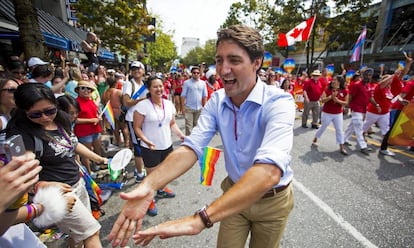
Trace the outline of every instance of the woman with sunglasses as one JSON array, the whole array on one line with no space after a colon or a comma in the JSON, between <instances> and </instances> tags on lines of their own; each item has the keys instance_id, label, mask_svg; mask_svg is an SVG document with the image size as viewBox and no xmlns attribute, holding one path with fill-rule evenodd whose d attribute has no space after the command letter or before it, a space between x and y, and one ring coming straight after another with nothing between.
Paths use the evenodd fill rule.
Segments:
<instances>
[{"instance_id":1,"label":"woman with sunglasses","mask_svg":"<svg viewBox=\"0 0 414 248\"><path fill-rule=\"evenodd\" d=\"M84 247L102 247L99 237L100 224L94 219L90 211L90 204L88 194L85 187L85 183L80 176L79 167L75 160L75 152L84 156L88 156L98 162L104 162L106 159L94 153L78 142L77 138L71 131L70 121L68 115L62 111L57 109L57 103L52 91L43 84L34 83L20 85L15 92L15 101L17 107L8 125L7 136L9 137L15 134L21 134L27 150L36 151L34 136L42 140L43 151L36 156L43 168L39 174L39 181L34 188L45 187L52 185L59 186L66 195L75 197L76 201L71 212L67 212L62 221L56 223L57 227L62 231L68 234L70 238L69 243L71 247L75 247L83 242Z\"/></svg>"},{"instance_id":2,"label":"woman with sunglasses","mask_svg":"<svg viewBox=\"0 0 414 248\"><path fill-rule=\"evenodd\" d=\"M12 110L15 108L14 93L19 85L14 79L8 78L3 78L1 79L0 80L0 130L1 130L5 129L8 121L10 119Z\"/></svg>"},{"instance_id":3,"label":"woman with sunglasses","mask_svg":"<svg viewBox=\"0 0 414 248\"><path fill-rule=\"evenodd\" d=\"M78 94L77 101L79 104L81 110L78 114L78 117L75 124L74 131L80 142L91 150L100 155L102 155L102 145L101 136L102 128L100 124L102 119L99 115L98 108L92 99L91 94L94 88L89 81L79 81L77 86L75 90ZM82 163L87 169L90 175L92 173L90 161L87 157L81 156Z\"/></svg>"}]
</instances>

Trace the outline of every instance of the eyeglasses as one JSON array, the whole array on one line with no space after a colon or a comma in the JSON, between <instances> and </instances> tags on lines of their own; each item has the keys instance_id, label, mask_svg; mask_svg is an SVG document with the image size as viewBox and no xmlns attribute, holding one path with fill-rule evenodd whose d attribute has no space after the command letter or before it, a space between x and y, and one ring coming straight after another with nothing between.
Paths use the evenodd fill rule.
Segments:
<instances>
[{"instance_id":1,"label":"eyeglasses","mask_svg":"<svg viewBox=\"0 0 414 248\"><path fill-rule=\"evenodd\" d=\"M7 91L8 93L12 93L16 92L17 88L3 88L5 89L1 89L1 91Z\"/></svg>"},{"instance_id":2,"label":"eyeglasses","mask_svg":"<svg viewBox=\"0 0 414 248\"><path fill-rule=\"evenodd\" d=\"M52 109L47 109L43 111L28 113L27 112L27 117L31 119L36 119L41 118L43 114L47 116L51 116L57 113L57 108L50 108Z\"/></svg>"},{"instance_id":3,"label":"eyeglasses","mask_svg":"<svg viewBox=\"0 0 414 248\"><path fill-rule=\"evenodd\" d=\"M90 87L80 86L79 89L82 90L86 90L91 91L94 89L88 88Z\"/></svg>"},{"instance_id":4,"label":"eyeglasses","mask_svg":"<svg viewBox=\"0 0 414 248\"><path fill-rule=\"evenodd\" d=\"M199 72L192 72L192 74L196 74L196 75L201 73Z\"/></svg>"}]
</instances>

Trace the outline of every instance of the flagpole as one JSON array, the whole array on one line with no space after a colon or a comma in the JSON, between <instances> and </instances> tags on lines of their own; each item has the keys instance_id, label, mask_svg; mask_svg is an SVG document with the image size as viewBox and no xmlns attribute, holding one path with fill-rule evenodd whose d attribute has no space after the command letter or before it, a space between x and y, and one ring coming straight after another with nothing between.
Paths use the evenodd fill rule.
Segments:
<instances>
[{"instance_id":1,"label":"flagpole","mask_svg":"<svg viewBox=\"0 0 414 248\"><path fill-rule=\"evenodd\" d=\"M110 100L108 100L108 101L104 108L99 115L99 118L101 118L105 111L108 107L109 103L110 105Z\"/></svg>"},{"instance_id":2,"label":"flagpole","mask_svg":"<svg viewBox=\"0 0 414 248\"><path fill-rule=\"evenodd\" d=\"M360 68L363 64L363 62L364 50L365 42L362 43L361 54L361 59Z\"/></svg>"}]
</instances>

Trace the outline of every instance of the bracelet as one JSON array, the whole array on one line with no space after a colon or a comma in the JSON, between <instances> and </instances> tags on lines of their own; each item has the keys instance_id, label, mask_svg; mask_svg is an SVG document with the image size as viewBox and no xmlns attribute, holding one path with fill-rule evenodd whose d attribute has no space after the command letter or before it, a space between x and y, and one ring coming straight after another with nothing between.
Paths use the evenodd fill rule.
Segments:
<instances>
[{"instance_id":1,"label":"bracelet","mask_svg":"<svg viewBox=\"0 0 414 248\"><path fill-rule=\"evenodd\" d=\"M40 211L38 206L34 203L31 203L33 204L29 204L33 207L34 213L33 218L35 218L39 216L40 215Z\"/></svg>"},{"instance_id":2,"label":"bracelet","mask_svg":"<svg viewBox=\"0 0 414 248\"><path fill-rule=\"evenodd\" d=\"M32 208L31 204L27 204L26 206L28 214L27 212L27 215L25 221L26 222L30 221L32 217Z\"/></svg>"}]
</instances>

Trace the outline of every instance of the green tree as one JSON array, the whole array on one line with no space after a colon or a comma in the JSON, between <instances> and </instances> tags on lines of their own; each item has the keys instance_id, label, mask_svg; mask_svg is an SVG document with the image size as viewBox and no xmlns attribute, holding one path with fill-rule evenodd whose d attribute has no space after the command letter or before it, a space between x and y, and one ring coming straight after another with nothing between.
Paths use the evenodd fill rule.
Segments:
<instances>
[{"instance_id":1,"label":"green tree","mask_svg":"<svg viewBox=\"0 0 414 248\"><path fill-rule=\"evenodd\" d=\"M243 23L258 29L264 37L266 50L273 53L278 49L283 55L287 52L286 48L279 48L276 46L278 33L286 33L296 25L313 15L317 16L310 42L307 48L308 68L318 59L313 57L315 46L324 46L324 50L343 44L347 44L354 41L359 34L361 29L361 25L365 24L370 17L363 17L363 13L366 12L372 0L335 0L335 17L328 16L326 12L327 8L326 1L320 0L305 1L297 0L245 0L242 2L234 3L230 8L227 18L222 26L226 27L233 24ZM300 51L305 48L306 43L296 43L295 48Z\"/></svg>"},{"instance_id":2,"label":"green tree","mask_svg":"<svg viewBox=\"0 0 414 248\"><path fill-rule=\"evenodd\" d=\"M151 21L151 18L145 8L143 1L131 0L106 0L102 1L98 0L80 0L76 5L78 12L79 22L86 27L92 27L94 31L102 41L110 50L119 52L120 54L125 56L126 64L128 68L128 61L130 56L143 50L144 36L150 35L149 25Z\"/></svg>"},{"instance_id":3,"label":"green tree","mask_svg":"<svg viewBox=\"0 0 414 248\"><path fill-rule=\"evenodd\" d=\"M26 60L29 58L34 56L42 58L46 60L45 51L44 38L41 32L36 11L33 6L32 1L28 0L13 0L14 7L15 11L15 17L18 23L20 38L23 48Z\"/></svg>"},{"instance_id":4,"label":"green tree","mask_svg":"<svg viewBox=\"0 0 414 248\"><path fill-rule=\"evenodd\" d=\"M159 28L156 33L157 37L155 43L147 43L147 49L149 57L149 61L152 67L157 71L168 71L171 65L171 62L178 57L175 45L172 39L172 36L161 32Z\"/></svg>"}]
</instances>

